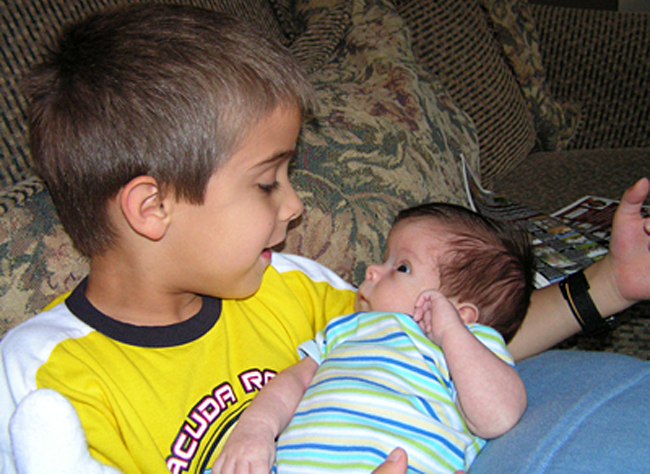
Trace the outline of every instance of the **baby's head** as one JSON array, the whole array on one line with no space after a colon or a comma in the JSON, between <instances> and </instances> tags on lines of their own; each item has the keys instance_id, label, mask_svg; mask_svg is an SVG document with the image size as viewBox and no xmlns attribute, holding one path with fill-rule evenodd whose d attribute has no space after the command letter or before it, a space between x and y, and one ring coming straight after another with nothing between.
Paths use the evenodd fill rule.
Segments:
<instances>
[{"instance_id":1,"label":"baby's head","mask_svg":"<svg viewBox=\"0 0 650 474\"><path fill-rule=\"evenodd\" d=\"M213 11L181 6L144 4L134 4L103 11L67 27L30 76L26 89L29 102L30 143L36 171L46 182L65 228L77 249L87 256L100 254L112 246L118 236L107 212L107 204L130 180L143 175L155 178L161 189L178 199L199 205L203 202L208 182L221 165L231 157L254 125L280 107L295 107L305 111L312 107L311 88L290 53L239 19Z\"/></svg>"},{"instance_id":2,"label":"baby's head","mask_svg":"<svg viewBox=\"0 0 650 474\"><path fill-rule=\"evenodd\" d=\"M514 336L525 316L533 289L534 269L534 255L527 234L510 224L485 217L462 207L448 204L432 203L409 208L399 213L387 239L387 247L383 264L369 266L364 283L359 287L357 309L379 311L397 311L412 314L418 296L425 290L436 289L456 304L471 303L479 309L478 323L496 328L508 342Z\"/></svg>"}]
</instances>

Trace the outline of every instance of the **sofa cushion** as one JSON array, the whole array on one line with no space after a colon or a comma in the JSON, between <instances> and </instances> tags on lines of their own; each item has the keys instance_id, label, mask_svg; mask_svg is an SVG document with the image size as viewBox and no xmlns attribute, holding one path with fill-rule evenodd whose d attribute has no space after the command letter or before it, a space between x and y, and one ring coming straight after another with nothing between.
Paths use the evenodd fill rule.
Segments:
<instances>
[{"instance_id":1,"label":"sofa cushion","mask_svg":"<svg viewBox=\"0 0 650 474\"><path fill-rule=\"evenodd\" d=\"M545 151L555 151L565 149L578 130L581 107L577 104L559 102L551 93L546 80L546 71L540 49L539 35L528 2L517 0L480 0L488 13L497 37L514 72L517 81L533 115L539 149Z\"/></svg>"},{"instance_id":2,"label":"sofa cushion","mask_svg":"<svg viewBox=\"0 0 650 474\"><path fill-rule=\"evenodd\" d=\"M439 77L457 104L471 116L477 128L481 155L481 179L487 185L492 178L508 170L524 159L531 151L535 143L535 132L532 115L511 69L503 57L502 49L495 37L479 0L468 0L461 2L454 0L393 0L397 8L412 32L415 51L427 69Z\"/></svg>"},{"instance_id":3,"label":"sofa cushion","mask_svg":"<svg viewBox=\"0 0 650 474\"><path fill-rule=\"evenodd\" d=\"M306 207L301 223L289 233L285 250L314 258L354 283L362 281L367 264L381 260L386 236L396 212L404 207L438 199L467 205L461 165L461 153L465 156L476 171L478 154L475 130L471 121L453 102L438 79L425 72L413 56L407 27L388 0L355 0L351 27L335 57L311 76L320 105L316 120L308 123L304 129L292 180Z\"/></svg>"},{"instance_id":4,"label":"sofa cushion","mask_svg":"<svg viewBox=\"0 0 650 474\"><path fill-rule=\"evenodd\" d=\"M650 147L650 95L647 90L650 70L650 12L626 12L571 8L559 8L546 5L531 5L540 40L541 53L544 57L548 82L554 94L562 100L579 102L582 111L579 131L568 147L575 149L617 148L632 147Z\"/></svg>"},{"instance_id":5,"label":"sofa cushion","mask_svg":"<svg viewBox=\"0 0 650 474\"><path fill-rule=\"evenodd\" d=\"M0 151L0 189L16 184L31 175L31 165L27 141L26 102L21 94L19 84L23 76L39 59L46 43L54 37L65 23L76 20L90 13L112 5L123 3L137 3L138 0L67 0L63 2L56 0L31 0L27 2L17 1L4 2L0 12L2 19L0 35L0 49L2 56L2 65L0 69L0 95L2 99L0 117L1 128ZM208 8L228 11L259 25L262 30L286 43L286 39L267 0L158 0L159 3L187 4Z\"/></svg>"},{"instance_id":6,"label":"sofa cushion","mask_svg":"<svg viewBox=\"0 0 650 474\"><path fill-rule=\"evenodd\" d=\"M529 159L493 183L493 190L509 199L523 204L533 209L547 213L552 213L586 195L592 195L619 200L623 192L643 176L650 176L650 148L622 148L621 149L571 150L556 152L545 152L533 153ZM645 202L650 205L650 196Z\"/></svg>"},{"instance_id":7,"label":"sofa cushion","mask_svg":"<svg viewBox=\"0 0 650 474\"><path fill-rule=\"evenodd\" d=\"M29 182L20 185L22 189L13 195L24 197L26 188L33 192L29 198L16 203L6 212L0 214L0 252L3 256L0 271L0 337L9 329L30 316L37 313L55 297L74 288L80 279L87 274L87 262L74 249L70 240L59 221L48 193L40 182L33 177ZM13 194L10 189L6 195Z\"/></svg>"},{"instance_id":8,"label":"sofa cushion","mask_svg":"<svg viewBox=\"0 0 650 474\"><path fill-rule=\"evenodd\" d=\"M494 178L511 169L527 157L535 145L540 150L552 151L565 148L576 132L579 120L579 107L574 104L564 104L554 98L549 89L539 46L539 37L527 1L513 0L469 0L462 2L451 0L393 0L412 31L415 51L428 69L438 75L459 105L468 112L477 125L481 152L481 171L484 184L489 185Z\"/></svg>"},{"instance_id":9,"label":"sofa cushion","mask_svg":"<svg viewBox=\"0 0 650 474\"><path fill-rule=\"evenodd\" d=\"M350 20L352 4L349 0L269 0L282 27L284 35L288 38L291 50L307 73L311 73L317 70L328 61L343 38L350 24Z\"/></svg>"}]
</instances>

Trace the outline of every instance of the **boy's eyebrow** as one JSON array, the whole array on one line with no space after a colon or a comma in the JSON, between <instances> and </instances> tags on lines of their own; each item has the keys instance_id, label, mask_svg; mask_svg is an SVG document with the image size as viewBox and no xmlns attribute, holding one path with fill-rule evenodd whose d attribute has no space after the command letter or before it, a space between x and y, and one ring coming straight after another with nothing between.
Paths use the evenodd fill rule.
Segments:
<instances>
[{"instance_id":1,"label":"boy's eyebrow","mask_svg":"<svg viewBox=\"0 0 650 474\"><path fill-rule=\"evenodd\" d=\"M293 159L296 154L295 149L279 152L264 160L254 165L253 168L258 168L267 166L275 163Z\"/></svg>"}]
</instances>

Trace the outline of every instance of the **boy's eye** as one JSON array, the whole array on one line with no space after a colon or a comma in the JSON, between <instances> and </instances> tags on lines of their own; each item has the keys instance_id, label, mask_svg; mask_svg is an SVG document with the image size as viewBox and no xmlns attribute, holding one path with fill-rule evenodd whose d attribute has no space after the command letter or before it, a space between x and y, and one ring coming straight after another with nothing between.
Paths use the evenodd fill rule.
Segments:
<instances>
[{"instance_id":1,"label":"boy's eye","mask_svg":"<svg viewBox=\"0 0 650 474\"><path fill-rule=\"evenodd\" d=\"M269 194L273 193L273 192L279 188L279 182L277 181L272 182L274 183L266 184L261 184L263 183L258 184L258 186L264 193Z\"/></svg>"},{"instance_id":2,"label":"boy's eye","mask_svg":"<svg viewBox=\"0 0 650 474\"><path fill-rule=\"evenodd\" d=\"M406 273L410 273L410 268L405 264L401 264L397 266L396 270L397 272Z\"/></svg>"}]
</instances>

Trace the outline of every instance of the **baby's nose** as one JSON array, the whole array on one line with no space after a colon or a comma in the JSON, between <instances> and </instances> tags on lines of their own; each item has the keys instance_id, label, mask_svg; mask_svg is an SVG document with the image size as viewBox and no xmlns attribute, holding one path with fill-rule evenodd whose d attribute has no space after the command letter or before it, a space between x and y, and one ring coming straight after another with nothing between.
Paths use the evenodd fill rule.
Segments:
<instances>
[{"instance_id":1,"label":"baby's nose","mask_svg":"<svg viewBox=\"0 0 650 474\"><path fill-rule=\"evenodd\" d=\"M372 264L367 267L366 272L365 278L370 281L374 281L378 278L379 274L379 265L375 264Z\"/></svg>"}]
</instances>

